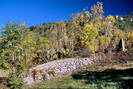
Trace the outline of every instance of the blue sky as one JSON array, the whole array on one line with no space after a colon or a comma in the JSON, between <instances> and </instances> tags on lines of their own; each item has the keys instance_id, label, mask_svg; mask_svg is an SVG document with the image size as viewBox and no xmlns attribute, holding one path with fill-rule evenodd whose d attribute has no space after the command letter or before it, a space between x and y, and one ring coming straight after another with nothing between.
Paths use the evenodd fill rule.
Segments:
<instances>
[{"instance_id":1,"label":"blue sky","mask_svg":"<svg viewBox=\"0 0 133 89\"><path fill-rule=\"evenodd\" d=\"M84 8L89 7L93 4L97 2L99 0L0 0L0 26L1 26L7 23L7 21L23 22L25 22L28 24L26 25L31 25L38 24L46 22L51 22L61 20L66 20L71 18L72 13L81 12ZM103 1L104 5L105 13L105 15L112 14L114 15L119 14L125 14L133 12L133 0L101 0L99 1Z\"/></svg>"},{"instance_id":2,"label":"blue sky","mask_svg":"<svg viewBox=\"0 0 133 89\"><path fill-rule=\"evenodd\" d=\"M105 14L107 15L111 14L112 15L122 15L129 14L133 12L133 0L102 0L104 4L104 5Z\"/></svg>"}]
</instances>

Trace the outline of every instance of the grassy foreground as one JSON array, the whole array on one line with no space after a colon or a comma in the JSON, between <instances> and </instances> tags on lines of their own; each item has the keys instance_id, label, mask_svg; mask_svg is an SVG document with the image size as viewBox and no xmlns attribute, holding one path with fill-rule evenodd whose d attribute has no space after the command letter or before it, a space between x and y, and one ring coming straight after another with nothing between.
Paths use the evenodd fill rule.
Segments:
<instances>
[{"instance_id":1,"label":"grassy foreground","mask_svg":"<svg viewBox=\"0 0 133 89\"><path fill-rule=\"evenodd\" d=\"M111 68L106 68L106 67L98 69L96 68L92 68L91 71L89 71L90 69L74 74L70 76L64 76L61 78L56 78L46 81L41 82L37 84L34 84L30 86L24 86L23 89L40 89L53 88L57 88L55 89L59 88L64 89L62 88L72 89L79 88L96 89L133 89L133 67L129 66L131 67L122 67L118 66L114 68L109 69Z\"/></svg>"}]
</instances>

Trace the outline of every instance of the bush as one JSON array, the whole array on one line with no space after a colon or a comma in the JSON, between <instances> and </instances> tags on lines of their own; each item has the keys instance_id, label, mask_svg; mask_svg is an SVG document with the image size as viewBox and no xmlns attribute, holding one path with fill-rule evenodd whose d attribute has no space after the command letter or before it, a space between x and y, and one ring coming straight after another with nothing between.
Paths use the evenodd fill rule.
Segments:
<instances>
[{"instance_id":1,"label":"bush","mask_svg":"<svg viewBox=\"0 0 133 89\"><path fill-rule=\"evenodd\" d=\"M23 85L23 81L21 76L19 75L23 72L22 71L21 69L13 68L12 68L11 72L8 77L7 80L7 86L11 89L21 89L21 88Z\"/></svg>"},{"instance_id":2,"label":"bush","mask_svg":"<svg viewBox=\"0 0 133 89\"><path fill-rule=\"evenodd\" d=\"M15 75L12 75L8 77L7 82L7 86L11 88L9 89L21 89L22 85L23 87L23 83L22 79Z\"/></svg>"}]
</instances>

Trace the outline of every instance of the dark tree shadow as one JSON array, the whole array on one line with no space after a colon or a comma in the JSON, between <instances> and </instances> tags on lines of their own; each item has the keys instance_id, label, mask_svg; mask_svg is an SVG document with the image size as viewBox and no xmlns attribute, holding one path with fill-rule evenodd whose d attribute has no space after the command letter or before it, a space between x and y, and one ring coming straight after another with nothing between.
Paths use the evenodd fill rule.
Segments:
<instances>
[{"instance_id":1,"label":"dark tree shadow","mask_svg":"<svg viewBox=\"0 0 133 89\"><path fill-rule=\"evenodd\" d=\"M106 83L108 87L108 84L113 83L119 83L119 88L122 89L133 89L133 68L131 68L129 69L122 70L108 69L100 72L88 71L80 72L76 74L72 75L73 78L77 80L81 80L79 79L83 80L81 79L85 80L85 83L88 84L102 84L102 82Z\"/></svg>"}]
</instances>

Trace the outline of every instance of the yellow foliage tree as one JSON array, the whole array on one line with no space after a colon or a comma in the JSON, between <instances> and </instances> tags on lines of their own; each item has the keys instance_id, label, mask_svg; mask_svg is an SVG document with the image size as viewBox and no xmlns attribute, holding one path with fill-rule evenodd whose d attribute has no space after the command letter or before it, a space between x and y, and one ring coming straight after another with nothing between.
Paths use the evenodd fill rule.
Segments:
<instances>
[{"instance_id":1,"label":"yellow foliage tree","mask_svg":"<svg viewBox=\"0 0 133 89\"><path fill-rule=\"evenodd\" d=\"M85 29L85 33L83 35L82 34L80 38L83 44L85 44L85 45L88 49L89 53L94 53L98 48L98 44L97 46L98 42L97 38L99 33L99 29L97 29L97 27L93 24L86 24L84 28Z\"/></svg>"}]
</instances>

